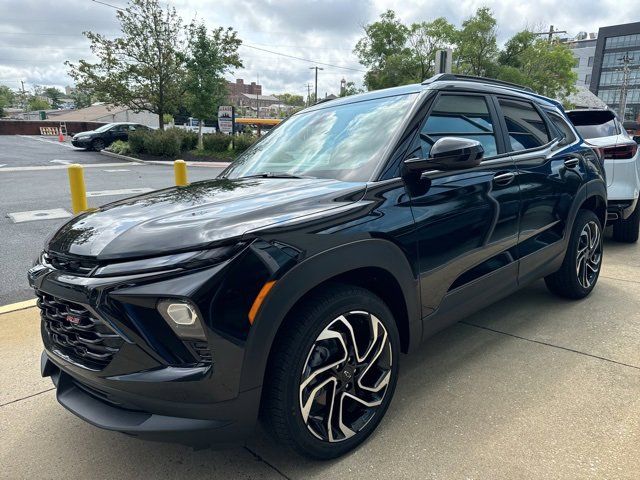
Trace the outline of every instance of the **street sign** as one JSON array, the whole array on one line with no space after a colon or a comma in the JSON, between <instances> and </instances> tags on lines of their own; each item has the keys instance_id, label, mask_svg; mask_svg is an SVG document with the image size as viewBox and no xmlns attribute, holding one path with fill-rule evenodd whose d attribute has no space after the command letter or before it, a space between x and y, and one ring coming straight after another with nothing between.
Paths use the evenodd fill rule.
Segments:
<instances>
[{"instance_id":1,"label":"street sign","mask_svg":"<svg viewBox=\"0 0 640 480\"><path fill-rule=\"evenodd\" d=\"M229 134L233 133L234 127L234 110L232 106L220 106L218 112L218 126L219 130L223 133Z\"/></svg>"}]
</instances>

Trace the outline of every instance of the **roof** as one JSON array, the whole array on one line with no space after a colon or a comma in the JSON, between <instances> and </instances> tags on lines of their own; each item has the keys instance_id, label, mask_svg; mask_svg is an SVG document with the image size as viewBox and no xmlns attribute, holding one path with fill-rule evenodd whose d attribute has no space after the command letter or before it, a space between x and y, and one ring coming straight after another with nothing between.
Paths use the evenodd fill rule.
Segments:
<instances>
[{"instance_id":1,"label":"roof","mask_svg":"<svg viewBox=\"0 0 640 480\"><path fill-rule=\"evenodd\" d=\"M100 104L76 110L66 111L55 116L55 120L66 121L96 121L104 117L128 110L128 108L123 106L117 106L110 104Z\"/></svg>"},{"instance_id":2,"label":"roof","mask_svg":"<svg viewBox=\"0 0 640 480\"><path fill-rule=\"evenodd\" d=\"M274 96L270 95L260 95L243 93L241 95L250 99L256 99L256 98L260 101L274 101L279 102L280 100Z\"/></svg>"},{"instance_id":3,"label":"roof","mask_svg":"<svg viewBox=\"0 0 640 480\"><path fill-rule=\"evenodd\" d=\"M605 109L608 108L606 103L599 98L588 89L584 86L576 86L576 92L568 96L567 100L570 104L575 105L576 108Z\"/></svg>"}]
</instances>

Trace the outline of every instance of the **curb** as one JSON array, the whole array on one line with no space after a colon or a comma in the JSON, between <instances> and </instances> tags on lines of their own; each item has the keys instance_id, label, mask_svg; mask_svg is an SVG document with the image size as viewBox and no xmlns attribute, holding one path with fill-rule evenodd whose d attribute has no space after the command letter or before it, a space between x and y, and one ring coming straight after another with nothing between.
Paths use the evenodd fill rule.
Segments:
<instances>
[{"instance_id":1,"label":"curb","mask_svg":"<svg viewBox=\"0 0 640 480\"><path fill-rule=\"evenodd\" d=\"M26 300L28 301L19 302L2 306L0 306L0 315L3 314L10 313L15 311L27 309L36 306L36 299Z\"/></svg>"},{"instance_id":2,"label":"curb","mask_svg":"<svg viewBox=\"0 0 640 480\"><path fill-rule=\"evenodd\" d=\"M173 161L153 160L145 160L111 152L102 149L99 153L116 158L142 164L153 165L173 165ZM187 166L205 167L214 168L225 168L233 162L210 162L186 161Z\"/></svg>"}]
</instances>

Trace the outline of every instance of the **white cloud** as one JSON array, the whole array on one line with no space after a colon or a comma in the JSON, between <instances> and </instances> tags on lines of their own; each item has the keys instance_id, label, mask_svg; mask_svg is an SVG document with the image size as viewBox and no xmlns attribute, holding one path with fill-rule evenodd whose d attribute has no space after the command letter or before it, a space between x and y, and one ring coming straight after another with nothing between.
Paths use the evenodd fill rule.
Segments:
<instances>
[{"instance_id":1,"label":"white cloud","mask_svg":"<svg viewBox=\"0 0 640 480\"><path fill-rule=\"evenodd\" d=\"M240 2L233 0L200 1L196 0L168 0L187 21L196 16L212 27L220 25L234 27L247 45L339 66L362 69L351 50L362 33L362 25L372 21L388 8L395 9L402 20L408 22L428 20L441 16L458 25L482 5L490 6L497 18L501 43L522 27L552 24L574 36L579 31L597 32L599 26L637 21L636 5L630 1L576 1L539 0L535 2L472 0L461 0L453 2L406 0L400 5L395 0L275 0L271 1L247 0ZM3 0L0 4L0 83L17 89L21 79L29 86L34 84L63 86L72 82L63 61L90 57L89 45L81 31L90 30L114 37L119 32L114 9L86 0ZM313 72L309 63L245 47L241 49L244 66L234 76L254 82L259 74L266 93L288 92L306 95L306 83L313 83ZM319 74L319 95L338 91L341 78L361 84L362 73L323 65L324 70ZM124 6L125 0L108 0L113 5Z\"/></svg>"}]
</instances>

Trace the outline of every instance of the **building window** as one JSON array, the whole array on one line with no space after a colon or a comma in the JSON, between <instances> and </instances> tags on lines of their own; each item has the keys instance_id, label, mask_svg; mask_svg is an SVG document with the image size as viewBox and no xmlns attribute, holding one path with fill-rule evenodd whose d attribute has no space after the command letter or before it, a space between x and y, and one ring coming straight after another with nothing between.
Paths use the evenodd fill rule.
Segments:
<instances>
[{"instance_id":1,"label":"building window","mask_svg":"<svg viewBox=\"0 0 640 480\"><path fill-rule=\"evenodd\" d=\"M587 74L585 77L585 85L590 85L591 81L592 74L591 76L591 74Z\"/></svg>"},{"instance_id":2,"label":"building window","mask_svg":"<svg viewBox=\"0 0 640 480\"><path fill-rule=\"evenodd\" d=\"M595 56L589 56L588 61L588 67L591 67L593 65L594 57Z\"/></svg>"}]
</instances>

